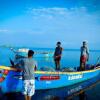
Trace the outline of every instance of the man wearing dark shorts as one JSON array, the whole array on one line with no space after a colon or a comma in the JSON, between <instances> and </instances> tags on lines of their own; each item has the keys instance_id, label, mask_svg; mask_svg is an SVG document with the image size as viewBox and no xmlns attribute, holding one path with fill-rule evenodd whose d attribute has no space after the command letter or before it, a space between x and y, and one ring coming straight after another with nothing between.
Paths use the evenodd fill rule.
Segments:
<instances>
[{"instance_id":1,"label":"man wearing dark shorts","mask_svg":"<svg viewBox=\"0 0 100 100\"><path fill-rule=\"evenodd\" d=\"M54 55L55 67L56 65L56 70L60 70L60 62L62 54L62 51L61 42L57 42L57 47L55 49Z\"/></svg>"}]
</instances>

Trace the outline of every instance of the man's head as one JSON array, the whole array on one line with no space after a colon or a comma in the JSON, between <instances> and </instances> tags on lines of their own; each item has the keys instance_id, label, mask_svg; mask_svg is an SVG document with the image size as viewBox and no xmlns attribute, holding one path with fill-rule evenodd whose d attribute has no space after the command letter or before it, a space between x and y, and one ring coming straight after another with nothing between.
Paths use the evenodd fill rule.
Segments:
<instances>
[{"instance_id":1,"label":"man's head","mask_svg":"<svg viewBox=\"0 0 100 100\"><path fill-rule=\"evenodd\" d=\"M83 46L86 47L87 45L87 41L83 41Z\"/></svg>"},{"instance_id":2,"label":"man's head","mask_svg":"<svg viewBox=\"0 0 100 100\"><path fill-rule=\"evenodd\" d=\"M28 53L28 57L32 57L34 55L34 51L33 50L29 50Z\"/></svg>"},{"instance_id":3,"label":"man's head","mask_svg":"<svg viewBox=\"0 0 100 100\"><path fill-rule=\"evenodd\" d=\"M57 46L60 46L61 44L61 42L57 42Z\"/></svg>"}]
</instances>

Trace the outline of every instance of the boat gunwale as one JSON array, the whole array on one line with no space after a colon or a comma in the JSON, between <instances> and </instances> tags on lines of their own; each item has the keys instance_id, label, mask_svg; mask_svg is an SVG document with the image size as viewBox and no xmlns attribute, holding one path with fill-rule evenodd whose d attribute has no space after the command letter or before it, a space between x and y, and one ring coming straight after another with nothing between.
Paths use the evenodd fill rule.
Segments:
<instances>
[{"instance_id":1,"label":"boat gunwale","mask_svg":"<svg viewBox=\"0 0 100 100\"><path fill-rule=\"evenodd\" d=\"M46 71L35 71L35 74L65 74L69 75L74 74L82 74L92 72L96 72L94 71L100 70L100 66L96 67L95 69L83 71L73 72L62 72L58 71L54 72ZM4 66L0 66L0 69L4 69L9 70L17 71L17 68L15 68Z\"/></svg>"}]
</instances>

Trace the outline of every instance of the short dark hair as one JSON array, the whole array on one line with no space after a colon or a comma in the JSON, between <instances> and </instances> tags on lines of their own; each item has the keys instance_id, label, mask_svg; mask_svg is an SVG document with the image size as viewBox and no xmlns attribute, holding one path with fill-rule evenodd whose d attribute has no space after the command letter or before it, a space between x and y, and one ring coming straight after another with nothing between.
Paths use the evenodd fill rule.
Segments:
<instances>
[{"instance_id":1,"label":"short dark hair","mask_svg":"<svg viewBox=\"0 0 100 100\"><path fill-rule=\"evenodd\" d=\"M28 52L28 56L33 56L34 52L33 50L29 50Z\"/></svg>"},{"instance_id":2,"label":"short dark hair","mask_svg":"<svg viewBox=\"0 0 100 100\"><path fill-rule=\"evenodd\" d=\"M60 40L59 42L58 40L57 44L61 44Z\"/></svg>"}]
</instances>

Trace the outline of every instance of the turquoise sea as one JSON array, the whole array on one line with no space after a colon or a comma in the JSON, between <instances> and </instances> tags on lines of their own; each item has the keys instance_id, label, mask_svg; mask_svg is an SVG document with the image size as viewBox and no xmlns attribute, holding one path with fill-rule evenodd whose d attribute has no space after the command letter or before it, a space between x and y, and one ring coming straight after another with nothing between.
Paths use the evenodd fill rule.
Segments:
<instances>
[{"instance_id":1,"label":"turquoise sea","mask_svg":"<svg viewBox=\"0 0 100 100\"><path fill-rule=\"evenodd\" d=\"M91 83L89 80L86 84L86 81L85 83L81 83L77 85L73 86L74 90L76 88L77 90L77 87L81 84L82 84L82 88L84 85L84 89L85 87L88 88L90 86L92 87L91 89L84 91L83 92L82 96L87 95L87 98L83 99L79 99L79 97L75 96L73 96L72 100L100 100L100 94L99 96L100 91L100 87L99 80L100 82L100 77L96 77L95 79L91 80ZM66 88L55 89L47 91L36 91L35 95L33 96L33 100L67 100L67 94L66 95L66 99L64 96L63 98L63 93L61 92L67 93L65 92L63 91L67 91L68 94L68 89L73 88L71 87L64 87ZM64 48L62 57L61 62L61 68L66 67L75 68L73 67L78 67L79 65L80 54L80 50L76 49L65 49ZM0 65L10 66L11 65L9 59L14 59L14 55L15 55L9 48L5 48L3 47L1 48L0 49ZM38 69L40 69L42 67L51 67L55 68L54 61L53 62L53 57L46 57L44 56L40 57L42 56L38 57L39 56L33 58L38 62ZM100 57L100 50L90 50L90 55L89 60L87 64L93 64L91 65L97 64L98 60L98 57ZM28 48L34 50L36 52L54 52L54 49L48 48ZM45 96L43 95L47 96L46 95L49 91L49 95L44 99L41 99ZM92 85L95 84L95 86L93 87L91 85ZM23 99L18 99L18 100L22 100ZM4 99L6 97L5 95ZM60 96L60 98L57 97ZM45 94L42 93L44 92ZM15 95L14 93L13 96ZM52 94L52 99L51 97ZM55 97L56 95L56 98L53 97ZM59 94L58 92L59 90ZM19 95L18 93L17 95ZM21 98L21 96L19 97ZM54 93L54 96L53 95ZM37 99L34 99L35 98Z\"/></svg>"},{"instance_id":2,"label":"turquoise sea","mask_svg":"<svg viewBox=\"0 0 100 100\"><path fill-rule=\"evenodd\" d=\"M63 52L61 62L61 67L75 67L79 66L80 52L80 50L76 49L64 49ZM0 48L0 65L6 65L6 66L10 65L9 57L10 58L12 58L13 59L15 54L8 48ZM34 59L38 62L38 66L39 68L42 67L46 66L51 67L55 67L53 59L53 57L38 56L34 57ZM90 50L90 54L88 63L86 64L96 64L98 59L100 56L100 50ZM53 54L54 50L55 49L46 48L28 48L34 50L36 52L52 52ZM16 49L18 49L17 47Z\"/></svg>"}]
</instances>

